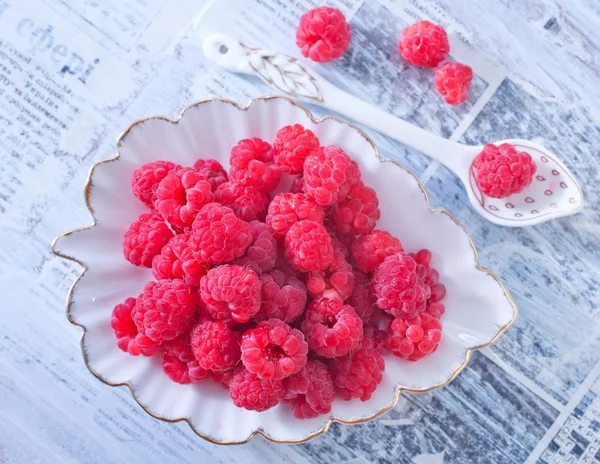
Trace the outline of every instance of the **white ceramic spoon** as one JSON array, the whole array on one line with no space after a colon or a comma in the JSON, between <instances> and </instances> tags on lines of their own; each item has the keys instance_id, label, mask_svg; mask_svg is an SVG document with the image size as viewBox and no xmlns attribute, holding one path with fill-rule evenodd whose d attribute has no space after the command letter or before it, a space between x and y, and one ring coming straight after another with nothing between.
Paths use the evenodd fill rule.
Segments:
<instances>
[{"instance_id":1,"label":"white ceramic spoon","mask_svg":"<svg viewBox=\"0 0 600 464\"><path fill-rule=\"evenodd\" d=\"M512 139L495 142L495 144L508 143L514 145L518 151L527 151L538 165L536 175L532 183L522 192L503 199L496 199L484 196L479 189L475 180L472 165L473 160L483 147L465 145L442 138L392 115L336 87L313 71L309 71L294 58L271 51L249 48L225 34L214 34L205 39L203 49L207 58L228 71L259 76L268 84L289 97L325 107L361 123L421 152L444 165L457 175L465 186L471 203L478 213L495 224L511 227L521 227L541 223L553 218L575 214L583 208L583 194L575 178L557 157L540 145L526 140Z\"/></svg>"}]
</instances>

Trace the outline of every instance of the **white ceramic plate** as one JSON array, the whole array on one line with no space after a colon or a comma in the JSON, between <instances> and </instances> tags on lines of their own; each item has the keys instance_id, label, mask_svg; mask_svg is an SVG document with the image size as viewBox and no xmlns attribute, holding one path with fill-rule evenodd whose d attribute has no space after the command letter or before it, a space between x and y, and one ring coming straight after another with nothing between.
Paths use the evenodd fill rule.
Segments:
<instances>
[{"instance_id":1,"label":"white ceramic plate","mask_svg":"<svg viewBox=\"0 0 600 464\"><path fill-rule=\"evenodd\" d=\"M422 392L446 385L465 367L471 351L492 343L516 318L516 307L508 292L494 274L479 266L477 252L464 227L448 211L431 208L426 192L413 174L396 162L381 158L374 143L358 128L333 117L315 120L307 109L285 98L268 97L255 100L245 108L226 100L208 99L188 107L177 122L158 117L137 121L119 137L117 158L99 162L92 169L84 192L95 225L62 234L52 245L57 255L80 263L85 268L68 295L68 315L71 322L83 328L82 347L86 364L94 375L109 385L128 385L138 403L153 416L168 421L186 420L198 435L216 443L241 443L258 434L276 442L300 442L324 433L333 421L356 423L370 420L393 407L402 391ZM236 408L225 390L210 381L194 385L178 385L164 374L157 358L133 357L119 350L110 323L112 308L129 296L137 296L152 276L150 269L135 267L122 258L122 237L129 224L144 211L144 206L130 192L130 181L133 171L142 164L161 159L170 160L189 167L199 158L216 158L227 168L230 148L242 138L259 137L272 142L278 128L297 122L315 132L323 145L335 144L345 150L360 166L364 182L377 190L382 215L377 227L389 231L400 239L406 250L431 249L433 261L447 290L442 341L436 353L414 364L388 355L383 382L368 402L335 400L330 415L308 420L295 420L286 404L261 413Z\"/></svg>"}]
</instances>

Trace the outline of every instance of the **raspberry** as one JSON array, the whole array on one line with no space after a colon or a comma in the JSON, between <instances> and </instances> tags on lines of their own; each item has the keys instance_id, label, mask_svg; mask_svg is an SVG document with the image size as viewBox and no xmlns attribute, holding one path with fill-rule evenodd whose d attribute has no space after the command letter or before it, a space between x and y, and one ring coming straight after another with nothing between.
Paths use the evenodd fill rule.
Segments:
<instances>
[{"instance_id":1,"label":"raspberry","mask_svg":"<svg viewBox=\"0 0 600 464\"><path fill-rule=\"evenodd\" d=\"M142 213L132 224L124 234L123 249L123 253L126 260L137 266L151 267L153 258L160 253L164 245L173 237L173 233L160 215L154 212Z\"/></svg>"},{"instance_id":2,"label":"raspberry","mask_svg":"<svg viewBox=\"0 0 600 464\"><path fill-rule=\"evenodd\" d=\"M273 147L273 153L275 164L283 171L293 174L301 174L303 170L304 162L307 156L313 151L319 147L319 140L312 131L305 129L300 123L295 125L285 126L277 132Z\"/></svg>"},{"instance_id":3,"label":"raspberry","mask_svg":"<svg viewBox=\"0 0 600 464\"><path fill-rule=\"evenodd\" d=\"M310 347L317 355L332 358L343 356L351 350L355 349L363 338L363 324L361 319L350 305L344 305L340 299L322 298L311 302L301 326Z\"/></svg>"},{"instance_id":4,"label":"raspberry","mask_svg":"<svg viewBox=\"0 0 600 464\"><path fill-rule=\"evenodd\" d=\"M347 197L337 203L333 207L333 221L336 230L344 234L360 235L371 232L380 216L379 204L377 196L374 190L365 186L363 182L359 181L351 187Z\"/></svg>"},{"instance_id":5,"label":"raspberry","mask_svg":"<svg viewBox=\"0 0 600 464\"><path fill-rule=\"evenodd\" d=\"M184 168L169 174L159 183L156 193L155 207L161 214L167 223L178 230L183 230L192 224L196 215L204 205L213 201L213 196L211 186L202 175L193 170Z\"/></svg>"},{"instance_id":6,"label":"raspberry","mask_svg":"<svg viewBox=\"0 0 600 464\"><path fill-rule=\"evenodd\" d=\"M192 327L190 334L191 349L195 358L203 369L209 370L215 372L226 371L233 368L237 364L240 359L240 345L241 335L239 332L233 331L223 322L215 321L204 321Z\"/></svg>"},{"instance_id":7,"label":"raspberry","mask_svg":"<svg viewBox=\"0 0 600 464\"><path fill-rule=\"evenodd\" d=\"M162 363L163 369L172 380L178 383L183 384L198 383L204 381L208 376L207 370L203 369L195 358L191 348L189 335L165 343L162 348Z\"/></svg>"},{"instance_id":8,"label":"raspberry","mask_svg":"<svg viewBox=\"0 0 600 464\"><path fill-rule=\"evenodd\" d=\"M193 168L201 174L211 186L213 193L219 185L228 181L227 173L221 164L216 159L199 159L194 163Z\"/></svg>"},{"instance_id":9,"label":"raspberry","mask_svg":"<svg viewBox=\"0 0 600 464\"><path fill-rule=\"evenodd\" d=\"M345 356L335 359L332 364L332 372L337 394L343 399L348 401L354 398L359 398L363 401L367 401L381 382L385 368L384 360L374 347L373 341L369 338L365 338L357 349Z\"/></svg>"},{"instance_id":10,"label":"raspberry","mask_svg":"<svg viewBox=\"0 0 600 464\"><path fill-rule=\"evenodd\" d=\"M261 412L269 409L278 404L284 392L283 383L277 380L267 380L258 378L257 375L250 372L241 365L235 372L230 383L230 396L236 406L250 410Z\"/></svg>"},{"instance_id":11,"label":"raspberry","mask_svg":"<svg viewBox=\"0 0 600 464\"><path fill-rule=\"evenodd\" d=\"M322 271L318 271L310 272L307 277L306 284L309 295L313 298L320 298L324 296L331 298L338 298L345 301L352 293L354 286L354 277L352 265L346 261L344 254L344 247L339 241L335 240L336 246L334 249L334 258L329 267Z\"/></svg>"},{"instance_id":12,"label":"raspberry","mask_svg":"<svg viewBox=\"0 0 600 464\"><path fill-rule=\"evenodd\" d=\"M295 417L301 419L315 418L319 415L329 413L334 399L335 389L332 376L329 372L327 367L323 362L316 360L309 360L304 368L297 373L285 379L284 384L285 393L282 399L283 402L292 404L292 410Z\"/></svg>"},{"instance_id":13,"label":"raspberry","mask_svg":"<svg viewBox=\"0 0 600 464\"><path fill-rule=\"evenodd\" d=\"M213 319L227 322L232 320L238 323L246 322L259 311L261 300L260 296L261 284L255 272L236 265L222 265L208 271L207 275L202 278L200 284L200 295L205 304L206 308Z\"/></svg>"},{"instance_id":14,"label":"raspberry","mask_svg":"<svg viewBox=\"0 0 600 464\"><path fill-rule=\"evenodd\" d=\"M154 202L156 198L156 191L161 180L169 174L182 168L182 167L174 163L167 161L158 161L146 164L134 171L131 183L134 195L144 203L148 208L153 208Z\"/></svg>"},{"instance_id":15,"label":"raspberry","mask_svg":"<svg viewBox=\"0 0 600 464\"><path fill-rule=\"evenodd\" d=\"M432 256L431 252L425 248L414 254L409 255L414 258L417 263L417 272L425 284L430 287L430 292L431 292L428 303L437 302L443 299L446 294L446 287L442 284L438 283L439 277L439 272L430 265Z\"/></svg>"},{"instance_id":16,"label":"raspberry","mask_svg":"<svg viewBox=\"0 0 600 464\"><path fill-rule=\"evenodd\" d=\"M332 242L335 250L339 250L343 253L346 260L350 260L351 255L350 251L352 244L354 241L354 236L349 234L345 234L338 232L329 232L332 238Z\"/></svg>"},{"instance_id":17,"label":"raspberry","mask_svg":"<svg viewBox=\"0 0 600 464\"><path fill-rule=\"evenodd\" d=\"M260 192L267 193L274 191L277 187L279 183L281 173L277 167L273 162L273 153L271 145L258 138L243 139L232 149L230 160L230 177L232 181L237 181L246 186L253 187Z\"/></svg>"},{"instance_id":18,"label":"raspberry","mask_svg":"<svg viewBox=\"0 0 600 464\"><path fill-rule=\"evenodd\" d=\"M369 274L373 272L377 266L381 264L386 257L403 251L400 241L389 233L381 230L374 230L373 232L359 237L353 242L351 250L352 256L358 268L363 272Z\"/></svg>"},{"instance_id":19,"label":"raspberry","mask_svg":"<svg viewBox=\"0 0 600 464\"><path fill-rule=\"evenodd\" d=\"M507 144L495 145L489 144L484 146L482 152L475 158L473 165L476 171L475 176L478 185L484 195L494 198L503 198L523 191L531 182L537 168L535 163L529 154L525 152L517 152L514 146Z\"/></svg>"},{"instance_id":20,"label":"raspberry","mask_svg":"<svg viewBox=\"0 0 600 464\"><path fill-rule=\"evenodd\" d=\"M286 276L281 270L273 270L268 274L264 274L260 276L262 301L260 311L255 315L255 320L260 321L272 318L280 319L285 322L290 323L303 313L305 309L307 300L307 295L306 288L303 282L292 276Z\"/></svg>"},{"instance_id":21,"label":"raspberry","mask_svg":"<svg viewBox=\"0 0 600 464\"><path fill-rule=\"evenodd\" d=\"M118 342L118 347L123 351L135 356L143 355L144 356L151 356L155 354L158 348L158 344L150 344L144 347L140 347L136 342L135 339L138 334L138 330L132 318L132 312L136 304L136 298L128 298L122 303L116 305L113 311L111 319L111 325L116 335Z\"/></svg>"},{"instance_id":22,"label":"raspberry","mask_svg":"<svg viewBox=\"0 0 600 464\"><path fill-rule=\"evenodd\" d=\"M304 179L305 189L308 194L313 197L318 204L324 206L329 206L346 197L352 185L360 180L360 172L357 164L340 148L333 146L321 147L313 152L306 158L304 166Z\"/></svg>"},{"instance_id":23,"label":"raspberry","mask_svg":"<svg viewBox=\"0 0 600 464\"><path fill-rule=\"evenodd\" d=\"M215 372L210 371L210 377L214 382L219 384L223 388L229 390L230 384L234 374L236 368L233 368L225 371Z\"/></svg>"},{"instance_id":24,"label":"raspberry","mask_svg":"<svg viewBox=\"0 0 600 464\"><path fill-rule=\"evenodd\" d=\"M260 379L275 380L280 380L298 372L304 367L307 361L308 345L301 331L292 328L284 322L278 319L269 319L258 324L255 329L250 329L244 333L241 343L241 358L242 362L249 372L256 374Z\"/></svg>"},{"instance_id":25,"label":"raspberry","mask_svg":"<svg viewBox=\"0 0 600 464\"><path fill-rule=\"evenodd\" d=\"M366 275L359 271L354 271L354 286L352 294L348 302L354 309L364 323L368 322L372 317L375 307L375 298L371 289L370 283L371 279Z\"/></svg>"},{"instance_id":26,"label":"raspberry","mask_svg":"<svg viewBox=\"0 0 600 464\"><path fill-rule=\"evenodd\" d=\"M285 249L286 257L294 268L302 272L317 271L327 268L333 260L333 248L331 238L323 225L313 221L303 220L293 224L285 237Z\"/></svg>"},{"instance_id":27,"label":"raspberry","mask_svg":"<svg viewBox=\"0 0 600 464\"><path fill-rule=\"evenodd\" d=\"M202 208L193 224L188 244L194 256L198 261L212 265L230 261L242 257L252 241L252 228L248 223L236 217L232 209L216 203L210 203Z\"/></svg>"},{"instance_id":28,"label":"raspberry","mask_svg":"<svg viewBox=\"0 0 600 464\"><path fill-rule=\"evenodd\" d=\"M378 306L395 317L413 317L425 309L427 300L430 296L430 288L424 283L422 278L417 271L417 264L415 260L404 252L388 256L375 270L371 284L372 289L377 301Z\"/></svg>"},{"instance_id":29,"label":"raspberry","mask_svg":"<svg viewBox=\"0 0 600 464\"><path fill-rule=\"evenodd\" d=\"M399 50L403 58L408 62L416 66L435 67L446 58L450 48L447 35L445 31L441 26L435 25L428 21L420 21L404 29L401 35L398 45Z\"/></svg>"},{"instance_id":30,"label":"raspberry","mask_svg":"<svg viewBox=\"0 0 600 464\"><path fill-rule=\"evenodd\" d=\"M388 329L390 334L388 342L390 349L395 356L412 361L416 361L436 351L442 336L442 327L439 319L426 313L423 313L411 319L407 319L397 318L393 320Z\"/></svg>"},{"instance_id":31,"label":"raspberry","mask_svg":"<svg viewBox=\"0 0 600 464\"><path fill-rule=\"evenodd\" d=\"M231 208L238 217L245 221L250 221L255 220L264 221L268 205L268 200L265 194L260 192L251 186L245 186L241 183L232 181L221 184L216 190L214 195L215 201Z\"/></svg>"},{"instance_id":32,"label":"raspberry","mask_svg":"<svg viewBox=\"0 0 600 464\"><path fill-rule=\"evenodd\" d=\"M293 277L304 282L305 278L304 273L293 268L290 263L287 259L285 255L285 250L281 248L280 249L275 269L281 271L287 277Z\"/></svg>"},{"instance_id":33,"label":"raspberry","mask_svg":"<svg viewBox=\"0 0 600 464\"><path fill-rule=\"evenodd\" d=\"M436 302L434 302L429 304L424 312L425 313L430 315L435 318L440 319L441 317L445 312L445 307L442 303Z\"/></svg>"},{"instance_id":34,"label":"raspberry","mask_svg":"<svg viewBox=\"0 0 600 464\"><path fill-rule=\"evenodd\" d=\"M372 340L375 348L378 353L383 356L389 353L390 349L388 343L388 331L380 329L376 325L369 324L364 327L364 337Z\"/></svg>"},{"instance_id":35,"label":"raspberry","mask_svg":"<svg viewBox=\"0 0 600 464\"><path fill-rule=\"evenodd\" d=\"M186 332L190 326L195 314L195 295L189 286L179 279L164 279L157 282L152 281L145 285L143 292L138 297L132 315L139 332L135 341L141 346L146 346L152 343L160 343L175 339Z\"/></svg>"},{"instance_id":36,"label":"raspberry","mask_svg":"<svg viewBox=\"0 0 600 464\"><path fill-rule=\"evenodd\" d=\"M316 62L327 62L338 58L342 56L350 44L351 36L350 25L341 11L337 9L324 6L310 10L302 16L296 34L296 44L301 50L303 56L307 57Z\"/></svg>"},{"instance_id":37,"label":"raspberry","mask_svg":"<svg viewBox=\"0 0 600 464\"><path fill-rule=\"evenodd\" d=\"M188 285L198 287L202 276L206 274L209 268L207 264L201 263L195 258L188 244L190 234L181 234L173 237L162 249L159 255L155 256L152 262L153 275L157 280L169 278L169 279L176 278L182 279Z\"/></svg>"},{"instance_id":38,"label":"raspberry","mask_svg":"<svg viewBox=\"0 0 600 464\"><path fill-rule=\"evenodd\" d=\"M290 193L302 193L304 190L304 184L303 177L299 176L294 179L290 188Z\"/></svg>"},{"instance_id":39,"label":"raspberry","mask_svg":"<svg viewBox=\"0 0 600 464\"><path fill-rule=\"evenodd\" d=\"M472 70L469 66L454 62L448 62L436 69L434 76L434 81L437 89L447 103L451 105L456 105L466 101L469 95L471 82L473 78L473 74Z\"/></svg>"},{"instance_id":40,"label":"raspberry","mask_svg":"<svg viewBox=\"0 0 600 464\"><path fill-rule=\"evenodd\" d=\"M313 198L303 193L280 193L275 196L269 205L266 220L267 224L273 232L274 237L279 238L284 238L292 225L297 222L303 220L308 220L323 223L325 213L324 208L316 203Z\"/></svg>"},{"instance_id":41,"label":"raspberry","mask_svg":"<svg viewBox=\"0 0 600 464\"><path fill-rule=\"evenodd\" d=\"M269 271L274 268L278 258L278 247L277 243L266 224L256 221L252 221L248 224L252 227L253 243L246 251L244 256L235 261L236 264L246 268L251 269L258 274Z\"/></svg>"}]
</instances>

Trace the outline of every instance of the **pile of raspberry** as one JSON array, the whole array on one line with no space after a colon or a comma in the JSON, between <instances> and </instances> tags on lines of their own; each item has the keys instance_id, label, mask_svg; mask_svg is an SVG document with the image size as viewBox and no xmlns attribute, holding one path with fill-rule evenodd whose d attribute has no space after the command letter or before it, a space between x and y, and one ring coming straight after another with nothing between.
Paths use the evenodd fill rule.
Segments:
<instances>
[{"instance_id":1,"label":"pile of raspberry","mask_svg":"<svg viewBox=\"0 0 600 464\"><path fill-rule=\"evenodd\" d=\"M441 318L445 309L441 302L446 292L428 250L407 253L397 237L375 227L380 215L377 193L363 182L358 165L338 146L322 146L314 133L298 124L279 129L272 143L256 138L242 140L232 148L228 171L216 160L199 159L193 166L184 167L168 161L156 161L140 167L132 174L132 192L147 208L124 233L123 256L134 265L151 268L155 280L148 282L137 297L128 298L113 309L111 323L120 349L134 356L159 356L166 376L180 384L214 382L227 389L235 406L262 412L282 402L300 419L330 413L334 398L368 400L381 382L385 367L384 356L391 354L409 361L417 361L437 350L442 334Z\"/></svg>"}]
</instances>

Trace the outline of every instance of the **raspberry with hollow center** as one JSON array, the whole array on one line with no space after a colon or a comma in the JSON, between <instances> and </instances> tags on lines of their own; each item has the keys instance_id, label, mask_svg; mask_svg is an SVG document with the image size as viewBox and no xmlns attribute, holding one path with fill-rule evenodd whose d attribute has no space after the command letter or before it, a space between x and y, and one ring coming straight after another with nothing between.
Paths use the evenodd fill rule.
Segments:
<instances>
[{"instance_id":1,"label":"raspberry with hollow center","mask_svg":"<svg viewBox=\"0 0 600 464\"><path fill-rule=\"evenodd\" d=\"M351 187L346 198L333 205L333 223L336 230L343 234L360 235L371 232L380 216L379 204L377 196L374 190L364 185L363 181L359 181Z\"/></svg>"},{"instance_id":2,"label":"raspberry with hollow center","mask_svg":"<svg viewBox=\"0 0 600 464\"><path fill-rule=\"evenodd\" d=\"M331 238L327 231L323 225L314 221L303 220L293 224L285 237L285 256L293 267L302 272L319 271L328 267L333 262L333 247Z\"/></svg>"},{"instance_id":3,"label":"raspberry with hollow center","mask_svg":"<svg viewBox=\"0 0 600 464\"><path fill-rule=\"evenodd\" d=\"M174 381L181 384L199 383L207 379L208 375L208 371L202 368L195 358L191 348L189 335L165 343L162 347L162 364L164 372Z\"/></svg>"},{"instance_id":4,"label":"raspberry with hollow center","mask_svg":"<svg viewBox=\"0 0 600 464\"><path fill-rule=\"evenodd\" d=\"M156 193L155 207L169 225L178 230L183 230L190 226L197 214L204 205L213 201L213 195L211 186L202 175L191 169L184 168L169 174L159 183Z\"/></svg>"},{"instance_id":5,"label":"raspberry with hollow center","mask_svg":"<svg viewBox=\"0 0 600 464\"><path fill-rule=\"evenodd\" d=\"M450 49L448 38L446 32L441 26L435 25L428 21L419 21L403 30L398 44L398 48L403 58L408 62L416 66L435 67L445 59Z\"/></svg>"},{"instance_id":6,"label":"raspberry with hollow center","mask_svg":"<svg viewBox=\"0 0 600 464\"><path fill-rule=\"evenodd\" d=\"M257 375L249 372L245 367L241 366L236 369L229 386L230 390L230 396L236 406L250 410L261 412L269 409L278 404L284 392L283 383L279 380L272 380L260 379Z\"/></svg>"},{"instance_id":7,"label":"raspberry with hollow center","mask_svg":"<svg viewBox=\"0 0 600 464\"><path fill-rule=\"evenodd\" d=\"M308 345L301 330L294 329L279 319L269 319L258 324L255 329L247 330L242 337L241 346L241 358L242 362L249 372L256 374L260 379L275 380L280 380L300 371L307 361Z\"/></svg>"},{"instance_id":8,"label":"raspberry with hollow center","mask_svg":"<svg viewBox=\"0 0 600 464\"><path fill-rule=\"evenodd\" d=\"M351 39L350 25L341 11L335 8L323 6L310 10L302 16L296 33L296 44L300 48L303 55L316 62L327 62L341 57L349 46Z\"/></svg>"},{"instance_id":9,"label":"raspberry with hollow center","mask_svg":"<svg viewBox=\"0 0 600 464\"><path fill-rule=\"evenodd\" d=\"M239 182L233 181L222 183L214 192L215 201L231 208L238 217L244 221L248 221L256 220L263 221L266 215L268 204L268 199L265 194L260 192L252 186L246 186Z\"/></svg>"},{"instance_id":10,"label":"raspberry with hollow center","mask_svg":"<svg viewBox=\"0 0 600 464\"><path fill-rule=\"evenodd\" d=\"M303 170L304 162L308 155L319 147L319 140L312 131L305 129L300 123L295 125L285 126L277 132L273 147L273 153L275 164L283 171L292 174L301 174Z\"/></svg>"},{"instance_id":11,"label":"raspberry with hollow center","mask_svg":"<svg viewBox=\"0 0 600 464\"><path fill-rule=\"evenodd\" d=\"M289 377L284 380L284 387L285 391L282 400L282 402L291 404L293 413L296 418L303 419L313 418L323 414L329 413L334 399L335 389L332 377L327 367L323 362L316 360L309 360L304 368L297 373Z\"/></svg>"},{"instance_id":12,"label":"raspberry with hollow center","mask_svg":"<svg viewBox=\"0 0 600 464\"><path fill-rule=\"evenodd\" d=\"M266 224L258 221L252 221L248 224L252 227L253 242L247 250L244 256L235 261L235 264L252 270L258 274L272 270L277 262L279 249L276 241Z\"/></svg>"},{"instance_id":13,"label":"raspberry with hollow center","mask_svg":"<svg viewBox=\"0 0 600 464\"><path fill-rule=\"evenodd\" d=\"M136 298L127 298L123 303L117 304L113 310L111 318L111 326L114 331L118 341L118 347L123 351L135 356L143 355L144 356L151 356L155 354L158 349L159 345L152 343L146 346L141 347L137 344L135 339L138 334L138 330L136 325L133 320L132 313L136 303Z\"/></svg>"},{"instance_id":14,"label":"raspberry with hollow center","mask_svg":"<svg viewBox=\"0 0 600 464\"><path fill-rule=\"evenodd\" d=\"M199 262L213 265L231 261L242 256L252 241L252 229L250 225L236 216L232 209L216 203L210 203L202 208L192 226L188 244L194 256Z\"/></svg>"},{"instance_id":15,"label":"raspberry with hollow center","mask_svg":"<svg viewBox=\"0 0 600 464\"><path fill-rule=\"evenodd\" d=\"M306 284L308 292L311 297L316 299L324 296L328 298L338 298L345 301L352 293L354 286L354 275L352 265L346 261L344 254L344 247L339 241L335 240L336 246L334 249L334 257L332 262L326 270L310 272L307 277Z\"/></svg>"},{"instance_id":16,"label":"raspberry with hollow center","mask_svg":"<svg viewBox=\"0 0 600 464\"><path fill-rule=\"evenodd\" d=\"M360 271L370 274L383 262L386 257L403 251L402 245L398 239L392 236L389 232L380 230L375 230L368 234L358 237L353 243L351 249L352 257Z\"/></svg>"},{"instance_id":17,"label":"raspberry with hollow center","mask_svg":"<svg viewBox=\"0 0 600 464\"><path fill-rule=\"evenodd\" d=\"M364 273L354 270L354 286L353 291L348 302L354 309L364 323L369 322L375 309L375 298L371 289L371 284L370 286L371 279Z\"/></svg>"},{"instance_id":18,"label":"raspberry with hollow center","mask_svg":"<svg viewBox=\"0 0 600 464\"><path fill-rule=\"evenodd\" d=\"M331 299L323 298L311 302L301 326L310 347L317 355L332 358L343 356L351 350L355 349L363 338L363 324L361 319L350 305L346 305L338 298Z\"/></svg>"},{"instance_id":19,"label":"raspberry with hollow center","mask_svg":"<svg viewBox=\"0 0 600 464\"><path fill-rule=\"evenodd\" d=\"M173 237L173 233L160 215L154 212L142 213L132 224L124 234L123 249L123 253L126 260L137 266L151 267L153 258L160 253L163 247Z\"/></svg>"},{"instance_id":20,"label":"raspberry with hollow center","mask_svg":"<svg viewBox=\"0 0 600 464\"><path fill-rule=\"evenodd\" d=\"M473 162L477 184L484 195L494 198L503 198L521 192L530 184L537 169L536 165L531 156L525 152L518 152L512 144L502 144L498 146L491 144L487 144Z\"/></svg>"},{"instance_id":21,"label":"raspberry with hollow center","mask_svg":"<svg viewBox=\"0 0 600 464\"><path fill-rule=\"evenodd\" d=\"M279 183L281 173L277 167L273 162L273 153L271 145L259 138L243 139L232 149L230 160L230 180L237 181L246 186L253 187L261 193L269 193L276 189Z\"/></svg>"},{"instance_id":22,"label":"raspberry with hollow center","mask_svg":"<svg viewBox=\"0 0 600 464\"><path fill-rule=\"evenodd\" d=\"M227 173L221 164L216 159L199 159L194 164L192 168L201 174L211 186L213 193L219 185L228 181Z\"/></svg>"},{"instance_id":23,"label":"raspberry with hollow center","mask_svg":"<svg viewBox=\"0 0 600 464\"><path fill-rule=\"evenodd\" d=\"M417 263L412 257L405 253L398 253L389 256L376 268L371 283L371 287L376 298L378 306L395 317L412 317L425 310L427 301L430 296L430 288L424 283L417 270Z\"/></svg>"},{"instance_id":24,"label":"raspberry with hollow center","mask_svg":"<svg viewBox=\"0 0 600 464\"><path fill-rule=\"evenodd\" d=\"M454 62L448 62L436 69L434 76L434 81L437 89L447 103L451 105L456 105L465 102L468 98L473 74L472 70L469 66Z\"/></svg>"},{"instance_id":25,"label":"raspberry with hollow center","mask_svg":"<svg viewBox=\"0 0 600 464\"><path fill-rule=\"evenodd\" d=\"M168 161L158 161L146 164L135 170L132 177L131 184L134 195L144 203L148 208L153 208L156 197L156 191L161 180L169 174L183 168L179 165Z\"/></svg>"},{"instance_id":26,"label":"raspberry with hollow center","mask_svg":"<svg viewBox=\"0 0 600 464\"><path fill-rule=\"evenodd\" d=\"M323 223L325 213L324 208L316 203L313 198L303 193L280 193L275 196L269 205L266 219L266 223L273 232L274 237L279 238L284 238L292 225L297 222L303 220L308 220Z\"/></svg>"},{"instance_id":27,"label":"raspberry with hollow center","mask_svg":"<svg viewBox=\"0 0 600 464\"><path fill-rule=\"evenodd\" d=\"M422 313L415 317L408 319L397 318L393 320L389 327L389 335L388 344L393 354L398 357L412 361L416 361L436 351L439 345L442 334L442 326L439 319L427 313Z\"/></svg>"},{"instance_id":28,"label":"raspberry with hollow center","mask_svg":"<svg viewBox=\"0 0 600 464\"><path fill-rule=\"evenodd\" d=\"M195 308L196 293L180 279L165 280L153 281L146 284L142 293L138 296L135 307L132 312L133 319L138 329L136 341L140 347L147 346L152 342L160 343L174 339L187 332L196 313Z\"/></svg>"},{"instance_id":29,"label":"raspberry with hollow center","mask_svg":"<svg viewBox=\"0 0 600 464\"><path fill-rule=\"evenodd\" d=\"M332 372L337 394L343 399L348 401L354 398L358 398L362 401L367 401L371 396L383 379L383 373L385 369L385 363L382 357L374 347L373 341L369 338L365 338L357 349L347 355L340 358L336 358L332 363Z\"/></svg>"},{"instance_id":30,"label":"raspberry with hollow center","mask_svg":"<svg viewBox=\"0 0 600 464\"><path fill-rule=\"evenodd\" d=\"M237 364L240 359L240 345L241 335L239 332L233 331L223 322L215 321L204 321L192 327L190 334L191 349L195 358L203 369L209 370L213 372L218 372L230 370Z\"/></svg>"},{"instance_id":31,"label":"raspberry with hollow center","mask_svg":"<svg viewBox=\"0 0 600 464\"><path fill-rule=\"evenodd\" d=\"M333 146L325 146L318 149L313 152L306 158L304 166L304 187L307 193L314 198L319 205L325 206L329 206L346 197L352 185L360 180L360 172L357 164L340 148Z\"/></svg>"},{"instance_id":32,"label":"raspberry with hollow center","mask_svg":"<svg viewBox=\"0 0 600 464\"><path fill-rule=\"evenodd\" d=\"M202 276L206 274L209 268L207 264L199 262L194 256L188 244L190 234L180 234L175 236L164 246L159 254L155 256L152 262L153 275L157 280L178 278L183 280L187 284L191 286L198 287Z\"/></svg>"},{"instance_id":33,"label":"raspberry with hollow center","mask_svg":"<svg viewBox=\"0 0 600 464\"><path fill-rule=\"evenodd\" d=\"M306 287L302 281L291 275L285 275L281 270L272 270L270 273L261 275L260 280L262 284L261 291L262 300L260 310L255 316L255 320L261 321L273 318L279 319L287 323L291 323L304 312L307 300L307 294Z\"/></svg>"},{"instance_id":34,"label":"raspberry with hollow center","mask_svg":"<svg viewBox=\"0 0 600 464\"><path fill-rule=\"evenodd\" d=\"M213 319L226 322L232 320L238 323L245 323L260 310L261 299L260 295L261 285L256 272L236 265L222 265L211 269L200 281L200 296L206 305L206 309Z\"/></svg>"}]
</instances>

